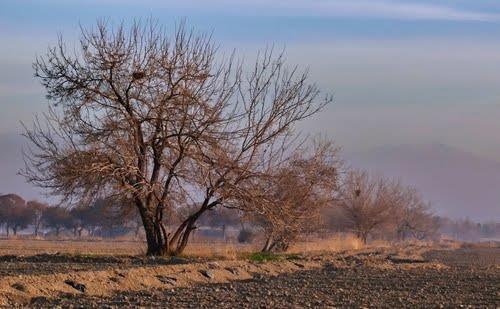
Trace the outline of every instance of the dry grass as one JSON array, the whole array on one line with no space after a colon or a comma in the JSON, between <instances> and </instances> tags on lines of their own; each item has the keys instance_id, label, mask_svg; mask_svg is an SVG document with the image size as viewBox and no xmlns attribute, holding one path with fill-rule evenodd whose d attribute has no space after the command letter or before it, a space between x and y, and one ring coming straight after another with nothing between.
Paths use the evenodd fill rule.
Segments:
<instances>
[{"instance_id":1,"label":"dry grass","mask_svg":"<svg viewBox=\"0 0 500 309\"><path fill-rule=\"evenodd\" d=\"M316 239L314 240L301 242L293 245L290 249L290 253L315 252L332 252L350 250L356 250L361 249L365 246L360 239L350 234L344 235L338 235L323 239Z\"/></svg>"},{"instance_id":2,"label":"dry grass","mask_svg":"<svg viewBox=\"0 0 500 309\"><path fill-rule=\"evenodd\" d=\"M46 253L51 254L55 253L85 255L143 255L146 251L146 242L129 240L57 240L23 239L0 239L0 255L33 255ZM194 242L189 244L184 253L186 256L205 257L218 257L228 259L236 259L239 254L251 252L256 250L256 246L219 242Z\"/></svg>"},{"instance_id":3,"label":"dry grass","mask_svg":"<svg viewBox=\"0 0 500 309\"><path fill-rule=\"evenodd\" d=\"M146 248L145 243L136 241L115 241L117 240L108 241L62 240L8 239L0 239L0 255L33 255L46 253L51 254L57 253L72 254L99 255L137 255L144 254Z\"/></svg>"},{"instance_id":4,"label":"dry grass","mask_svg":"<svg viewBox=\"0 0 500 309\"><path fill-rule=\"evenodd\" d=\"M257 246L250 244L239 244L220 242L212 242L210 243L192 243L187 246L184 255L186 256L201 257L222 258L220 259L234 260L238 259L241 255L253 252L257 250Z\"/></svg>"},{"instance_id":5,"label":"dry grass","mask_svg":"<svg viewBox=\"0 0 500 309\"><path fill-rule=\"evenodd\" d=\"M55 253L85 255L143 255L146 251L146 245L143 241L123 240L52 240L30 239L0 239L0 255L33 255L46 253L51 254ZM200 241L189 243L184 253L185 256L200 257L208 257L234 260L243 255L260 250L259 244L240 244L228 242ZM349 235L344 235L340 236L335 236L325 239L318 239L297 243L290 248L290 253L299 253L306 252L354 250L363 248L362 242L353 236Z\"/></svg>"}]
</instances>

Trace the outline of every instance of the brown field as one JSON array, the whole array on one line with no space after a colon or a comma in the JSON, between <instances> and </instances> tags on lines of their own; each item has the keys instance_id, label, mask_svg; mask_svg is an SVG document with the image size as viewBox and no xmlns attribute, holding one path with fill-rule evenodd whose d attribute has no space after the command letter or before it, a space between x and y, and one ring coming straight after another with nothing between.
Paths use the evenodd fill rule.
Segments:
<instances>
[{"instance_id":1,"label":"brown field","mask_svg":"<svg viewBox=\"0 0 500 309\"><path fill-rule=\"evenodd\" d=\"M22 255L51 254L59 253L64 254L108 255L138 255L145 253L145 243L138 241L123 241L115 240L111 241L89 240L52 240L30 239L0 239L0 255Z\"/></svg>"},{"instance_id":2,"label":"brown field","mask_svg":"<svg viewBox=\"0 0 500 309\"><path fill-rule=\"evenodd\" d=\"M257 246L217 242L191 243L182 259L148 258L143 255L145 247L143 242L127 240L60 240L0 239L0 306L64 307L99 308L137 307L196 308L312 307L316 308L349 307L463 307L497 308L500 304L500 249L496 246L459 246L455 243L432 245L421 243L409 243L397 246L384 242L373 243L365 248L356 238L349 236L339 236L331 238L298 243L286 254L261 258L250 253L257 251Z\"/></svg>"}]
</instances>

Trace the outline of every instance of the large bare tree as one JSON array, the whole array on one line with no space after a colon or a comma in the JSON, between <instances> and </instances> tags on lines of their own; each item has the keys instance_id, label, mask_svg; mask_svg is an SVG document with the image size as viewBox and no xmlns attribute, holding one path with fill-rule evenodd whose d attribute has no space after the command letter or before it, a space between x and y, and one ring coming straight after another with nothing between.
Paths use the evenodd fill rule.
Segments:
<instances>
[{"instance_id":1,"label":"large bare tree","mask_svg":"<svg viewBox=\"0 0 500 309\"><path fill-rule=\"evenodd\" d=\"M162 27L153 22L114 27L99 22L95 29L83 29L78 47L68 50L63 39L35 62L36 75L46 89L51 111L27 128L25 134L31 143L27 156L27 166L23 172L29 181L62 196L64 202L86 204L99 197L112 195L132 200L142 219L150 255L174 255L182 252L199 217L206 211L220 205L230 205L231 197L237 195L241 181L263 174L266 166L293 144L292 131L295 123L314 114L332 100L330 96L320 99L317 87L308 83L308 74L285 66L283 55L273 56L272 52L263 53L249 71L242 62L220 55L208 36L198 35L180 25L171 39ZM184 210L185 216L179 226L165 226L165 215L169 209Z\"/></svg>"}]
</instances>

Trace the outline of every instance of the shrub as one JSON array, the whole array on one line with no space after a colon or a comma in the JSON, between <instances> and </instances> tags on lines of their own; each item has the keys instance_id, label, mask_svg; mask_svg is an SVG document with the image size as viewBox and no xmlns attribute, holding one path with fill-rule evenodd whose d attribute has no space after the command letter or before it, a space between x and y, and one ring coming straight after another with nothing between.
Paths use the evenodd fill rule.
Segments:
<instances>
[{"instance_id":1,"label":"shrub","mask_svg":"<svg viewBox=\"0 0 500 309\"><path fill-rule=\"evenodd\" d=\"M251 243L255 236L254 232L250 231L252 230L245 229L241 229L237 237L238 242L241 243Z\"/></svg>"}]
</instances>

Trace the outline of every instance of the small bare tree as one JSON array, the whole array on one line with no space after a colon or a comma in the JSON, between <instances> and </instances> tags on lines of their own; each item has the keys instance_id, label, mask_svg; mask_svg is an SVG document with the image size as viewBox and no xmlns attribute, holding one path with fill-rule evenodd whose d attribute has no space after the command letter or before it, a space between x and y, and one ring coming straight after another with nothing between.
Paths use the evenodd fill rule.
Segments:
<instances>
[{"instance_id":1,"label":"small bare tree","mask_svg":"<svg viewBox=\"0 0 500 309\"><path fill-rule=\"evenodd\" d=\"M400 185L395 182L391 182L380 178L376 178L363 171L350 171L345 178L339 192L338 201L339 206L348 226L362 241L366 243L368 236L375 230L390 222L394 215L394 211L401 202L401 196Z\"/></svg>"},{"instance_id":2,"label":"small bare tree","mask_svg":"<svg viewBox=\"0 0 500 309\"><path fill-rule=\"evenodd\" d=\"M9 236L10 224L10 218L14 208L24 205L25 203L24 199L19 196L15 194L6 194L4 195L0 195L0 226L5 225L6 235Z\"/></svg>"},{"instance_id":3,"label":"small bare tree","mask_svg":"<svg viewBox=\"0 0 500 309\"><path fill-rule=\"evenodd\" d=\"M17 235L18 231L25 229L32 224L35 218L35 212L25 204L10 209L9 215L7 218L7 224L12 230L14 235Z\"/></svg>"},{"instance_id":4,"label":"small bare tree","mask_svg":"<svg viewBox=\"0 0 500 309\"><path fill-rule=\"evenodd\" d=\"M402 196L401 203L396 212L396 225L397 235L400 240L404 240L408 238L413 238L421 240L434 236L437 231L438 227L432 213L430 203L425 203L418 191L410 187L402 188Z\"/></svg>"},{"instance_id":5,"label":"small bare tree","mask_svg":"<svg viewBox=\"0 0 500 309\"><path fill-rule=\"evenodd\" d=\"M263 229L266 240L262 250L266 252L273 251L286 251L291 244L304 234L316 231L321 225L321 214L323 209L331 205L336 191L340 162L337 155L337 150L331 142L322 141L316 142L310 151L300 148L280 166L251 182L249 190L250 195L245 195L240 202L242 207L251 221Z\"/></svg>"},{"instance_id":6,"label":"small bare tree","mask_svg":"<svg viewBox=\"0 0 500 309\"><path fill-rule=\"evenodd\" d=\"M35 237L38 236L39 231L42 225L42 221L43 213L49 206L45 203L44 203L34 200L30 201L28 201L27 204L28 208L30 208L34 216L33 221L34 232L33 232Z\"/></svg>"},{"instance_id":7,"label":"small bare tree","mask_svg":"<svg viewBox=\"0 0 500 309\"><path fill-rule=\"evenodd\" d=\"M68 210L62 207L49 207L43 212L42 219L43 225L54 230L56 237L60 236L61 229L72 229L73 225L74 225L73 218Z\"/></svg>"},{"instance_id":8,"label":"small bare tree","mask_svg":"<svg viewBox=\"0 0 500 309\"><path fill-rule=\"evenodd\" d=\"M263 53L249 73L243 73L245 66L230 57L217 62L217 50L209 37L194 34L181 25L170 40L163 29L153 22L143 25L136 23L129 29L123 26L113 28L99 22L97 29L83 30L79 46L74 53L68 52L62 39L34 64L36 75L46 89L51 111L41 120L37 119L25 134L31 143L27 156L27 165L23 173L29 181L62 196L64 201L90 205L91 200L104 196L121 196L133 201L140 215L146 236L149 255L176 255L183 251L199 217L206 211L229 202L243 180L260 174L266 162L272 161L274 153L283 152L290 145L284 142L296 122L312 115L332 99L328 96L323 100L317 100L319 92L315 86L307 83L307 74L285 66L282 55L275 57L270 53ZM186 213L179 226L165 225L167 211Z\"/></svg>"},{"instance_id":9,"label":"small bare tree","mask_svg":"<svg viewBox=\"0 0 500 309\"><path fill-rule=\"evenodd\" d=\"M0 196L0 223L4 223L7 235L9 237L9 230L12 230L14 235L17 235L17 231L27 228L33 222L35 218L35 214L32 208L28 207L24 199L17 195L13 194L9 194Z\"/></svg>"}]
</instances>

